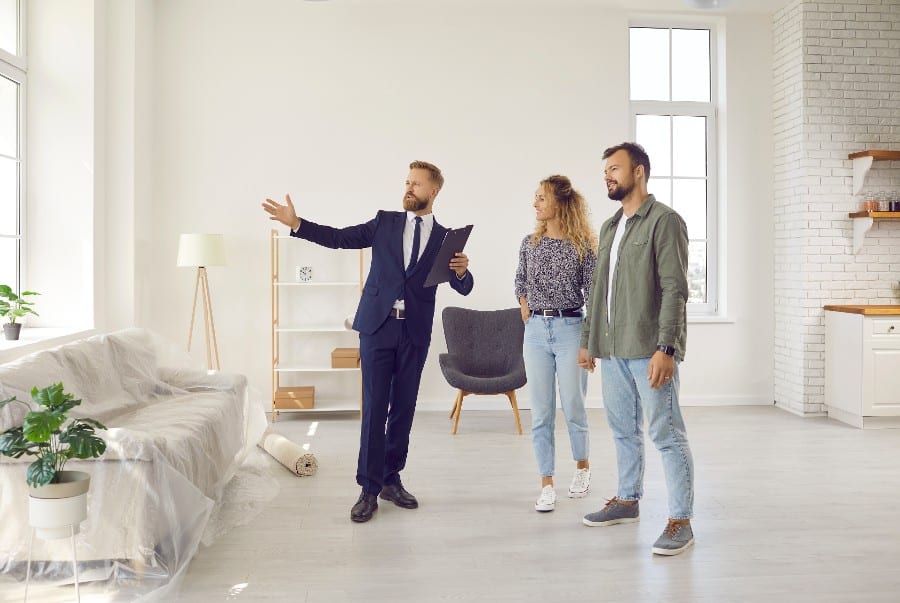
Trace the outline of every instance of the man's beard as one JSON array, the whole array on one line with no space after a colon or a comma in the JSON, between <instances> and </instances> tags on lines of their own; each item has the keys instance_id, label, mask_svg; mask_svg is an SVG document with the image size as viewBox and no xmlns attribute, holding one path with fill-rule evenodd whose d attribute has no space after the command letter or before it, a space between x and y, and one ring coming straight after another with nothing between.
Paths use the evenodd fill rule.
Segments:
<instances>
[{"instance_id":1,"label":"man's beard","mask_svg":"<svg viewBox=\"0 0 900 603\"><path fill-rule=\"evenodd\" d=\"M424 199L421 199L410 193L405 195L404 194L403 203L404 210L414 212L424 210L428 205L428 201Z\"/></svg>"},{"instance_id":2,"label":"man's beard","mask_svg":"<svg viewBox=\"0 0 900 603\"><path fill-rule=\"evenodd\" d=\"M614 189L608 192L608 197L612 200L620 201L630 194L634 188L634 184L633 182L629 185L620 185L617 183Z\"/></svg>"}]
</instances>

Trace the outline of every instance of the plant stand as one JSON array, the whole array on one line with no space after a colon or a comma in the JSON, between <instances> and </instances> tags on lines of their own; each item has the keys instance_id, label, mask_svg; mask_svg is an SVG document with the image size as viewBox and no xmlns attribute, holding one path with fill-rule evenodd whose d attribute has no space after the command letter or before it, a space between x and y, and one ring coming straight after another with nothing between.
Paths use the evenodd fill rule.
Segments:
<instances>
[{"instance_id":1,"label":"plant stand","mask_svg":"<svg viewBox=\"0 0 900 603\"><path fill-rule=\"evenodd\" d=\"M76 601L80 603L79 579L77 561L77 555L75 543L75 536L78 532L78 524L69 524L68 528L71 539L73 568L74 574L74 582L76 597ZM26 570L26 579L24 597L24 602L27 603L31 572L31 561L33 549L34 536L38 528L32 527L31 534L29 540L29 549Z\"/></svg>"},{"instance_id":2,"label":"plant stand","mask_svg":"<svg viewBox=\"0 0 900 603\"><path fill-rule=\"evenodd\" d=\"M67 537L71 538L72 554L76 600L80 602L79 580L75 536L79 531L81 522L87 518L87 493L90 482L90 476L84 472L70 471L58 471L59 482L32 489L29 498L29 523L32 528L29 544L28 559L26 569L25 602L27 602L31 573L31 561L35 534L45 540L58 539Z\"/></svg>"}]
</instances>

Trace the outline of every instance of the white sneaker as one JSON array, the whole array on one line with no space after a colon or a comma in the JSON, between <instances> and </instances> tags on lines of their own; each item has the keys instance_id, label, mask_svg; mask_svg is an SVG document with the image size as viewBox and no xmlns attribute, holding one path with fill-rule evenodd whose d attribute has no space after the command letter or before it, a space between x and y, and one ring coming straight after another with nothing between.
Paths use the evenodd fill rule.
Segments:
<instances>
[{"instance_id":1,"label":"white sneaker","mask_svg":"<svg viewBox=\"0 0 900 603\"><path fill-rule=\"evenodd\" d=\"M585 468L583 469L578 469L577 468L568 491L568 496L571 498L578 498L585 497L589 490L591 473L589 468Z\"/></svg>"},{"instance_id":2,"label":"white sneaker","mask_svg":"<svg viewBox=\"0 0 900 603\"><path fill-rule=\"evenodd\" d=\"M553 486L548 485L542 488L541 493L535 504L535 510L539 512L549 512L555 510L556 494Z\"/></svg>"}]
</instances>

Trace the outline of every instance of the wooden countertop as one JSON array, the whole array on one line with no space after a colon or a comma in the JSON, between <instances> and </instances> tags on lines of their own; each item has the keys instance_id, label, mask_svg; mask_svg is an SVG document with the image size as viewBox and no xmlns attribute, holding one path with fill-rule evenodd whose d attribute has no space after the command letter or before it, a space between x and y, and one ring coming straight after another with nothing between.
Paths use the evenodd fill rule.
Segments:
<instances>
[{"instance_id":1,"label":"wooden countertop","mask_svg":"<svg viewBox=\"0 0 900 603\"><path fill-rule=\"evenodd\" d=\"M824 308L827 311L831 311L858 314L870 316L900 316L900 304L895 305L825 305Z\"/></svg>"}]
</instances>

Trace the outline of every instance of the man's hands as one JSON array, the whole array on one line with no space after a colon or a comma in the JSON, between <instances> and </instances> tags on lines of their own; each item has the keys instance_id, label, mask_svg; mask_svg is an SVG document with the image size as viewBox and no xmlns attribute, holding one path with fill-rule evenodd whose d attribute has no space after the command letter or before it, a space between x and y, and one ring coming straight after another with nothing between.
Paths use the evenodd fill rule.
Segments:
<instances>
[{"instance_id":1,"label":"man's hands","mask_svg":"<svg viewBox=\"0 0 900 603\"><path fill-rule=\"evenodd\" d=\"M581 348L579 349L577 365L582 368L590 372L594 372L596 360L590 356L586 348Z\"/></svg>"},{"instance_id":2,"label":"man's hands","mask_svg":"<svg viewBox=\"0 0 900 603\"><path fill-rule=\"evenodd\" d=\"M293 205L290 196L286 194L285 198L286 204L282 205L268 198L262 204L263 209L270 215L270 219L278 221L286 226L290 227L291 231L296 231L299 227L301 222L296 213Z\"/></svg>"},{"instance_id":3,"label":"man's hands","mask_svg":"<svg viewBox=\"0 0 900 603\"><path fill-rule=\"evenodd\" d=\"M670 356L662 351L657 351L651 358L648 367L648 378L651 388L656 389L670 382L674 374L675 368L675 361L674 356Z\"/></svg>"},{"instance_id":4,"label":"man's hands","mask_svg":"<svg viewBox=\"0 0 900 603\"><path fill-rule=\"evenodd\" d=\"M450 261L449 268L455 272L458 278L462 279L467 271L467 269L469 262L468 257L463 253L457 252Z\"/></svg>"},{"instance_id":5,"label":"man's hands","mask_svg":"<svg viewBox=\"0 0 900 603\"><path fill-rule=\"evenodd\" d=\"M658 389L662 386L669 383L674 375L675 367L675 358L657 350L651 358L648 367L648 380L651 388ZM586 348L580 348L579 351L577 365L592 373L595 366L595 359L590 357Z\"/></svg>"}]
</instances>

